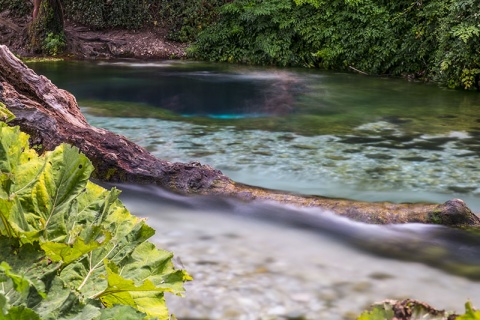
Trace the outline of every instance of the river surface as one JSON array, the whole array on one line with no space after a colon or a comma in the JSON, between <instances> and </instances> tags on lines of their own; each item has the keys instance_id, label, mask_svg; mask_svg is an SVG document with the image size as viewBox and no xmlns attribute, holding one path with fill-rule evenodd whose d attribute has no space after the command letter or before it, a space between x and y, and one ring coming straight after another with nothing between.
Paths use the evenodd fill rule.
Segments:
<instances>
[{"instance_id":1,"label":"river surface","mask_svg":"<svg viewBox=\"0 0 480 320\"><path fill-rule=\"evenodd\" d=\"M211 165L237 181L259 186L309 194L373 201L416 202L442 202L454 198L462 198L474 212L480 212L480 95L475 92L460 92L403 80L307 70L256 68L179 61L149 62L122 61L118 62L81 62L35 63L29 66L74 94L91 124L125 135L159 157L172 161L198 161ZM186 298L169 297L170 309L181 319L352 319L371 303L388 298L415 298L445 309L460 312L468 299L480 307L480 236L442 227L411 224L400 226L373 226L349 221L329 214L262 203L245 204L226 199L180 197L152 187L119 186L124 192L123 201L134 214L147 217L157 233L153 241L176 254L178 264L191 272L195 280L187 286Z\"/></svg>"}]
</instances>

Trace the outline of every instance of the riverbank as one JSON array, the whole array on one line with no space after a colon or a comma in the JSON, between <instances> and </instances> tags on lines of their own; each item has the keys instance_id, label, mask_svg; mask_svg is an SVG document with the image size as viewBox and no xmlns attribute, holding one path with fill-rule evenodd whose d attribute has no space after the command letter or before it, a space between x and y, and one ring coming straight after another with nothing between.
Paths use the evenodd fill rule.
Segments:
<instances>
[{"instance_id":1,"label":"riverbank","mask_svg":"<svg viewBox=\"0 0 480 320\"><path fill-rule=\"evenodd\" d=\"M186 55L187 44L169 41L166 38L167 31L161 28L152 28L137 30L116 29L102 30L94 30L75 22L69 20L65 20L65 33L67 41L67 48L62 57L78 59L108 59L125 58L148 59L175 59L184 58ZM0 44L4 44L8 46L11 51L20 56L25 57L43 57L30 52L27 39L28 27L31 22L31 17L15 17L7 10L0 13Z\"/></svg>"}]
</instances>

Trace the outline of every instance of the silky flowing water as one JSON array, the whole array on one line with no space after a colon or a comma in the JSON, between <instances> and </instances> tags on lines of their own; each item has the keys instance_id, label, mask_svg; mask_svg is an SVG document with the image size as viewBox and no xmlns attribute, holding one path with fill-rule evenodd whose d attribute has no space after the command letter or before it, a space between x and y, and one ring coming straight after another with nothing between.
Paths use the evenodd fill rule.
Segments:
<instances>
[{"instance_id":1,"label":"silky flowing water","mask_svg":"<svg viewBox=\"0 0 480 320\"><path fill-rule=\"evenodd\" d=\"M480 212L480 98L477 92L460 92L403 80L305 70L253 68L186 62L124 62L66 62L30 65L37 71L74 94L91 124L125 135L159 157L172 161L196 161L213 166L235 180L249 184L301 193L373 201L416 202L442 202L454 198L462 198L474 212ZM315 209L298 209L266 203L245 204L229 199L180 197L152 187L120 186L124 191L124 202L133 213L146 217L157 232L154 241L177 255L177 263L191 272L195 280L187 286L186 298L168 297L171 310L181 319L351 319L371 303L387 298L415 298L445 309L460 312L468 299L480 307L480 236L442 227L411 224L400 226L375 226L352 222Z\"/></svg>"}]
</instances>

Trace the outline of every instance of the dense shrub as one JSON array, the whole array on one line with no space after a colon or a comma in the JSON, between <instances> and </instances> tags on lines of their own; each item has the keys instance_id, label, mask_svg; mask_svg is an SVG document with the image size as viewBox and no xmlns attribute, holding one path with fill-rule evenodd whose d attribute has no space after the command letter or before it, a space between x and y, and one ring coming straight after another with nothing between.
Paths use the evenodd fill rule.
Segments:
<instances>
[{"instance_id":1,"label":"dense shrub","mask_svg":"<svg viewBox=\"0 0 480 320\"><path fill-rule=\"evenodd\" d=\"M13 15L16 16L25 16L30 14L31 16L33 9L33 5L30 1L20 0L0 0L0 12L4 11L5 10L10 10Z\"/></svg>"},{"instance_id":2,"label":"dense shrub","mask_svg":"<svg viewBox=\"0 0 480 320\"><path fill-rule=\"evenodd\" d=\"M468 88L475 87L479 90L480 62L480 2L477 0L458 0L454 1L447 1L446 9L446 13L441 19L438 30L438 47L435 54L435 62L434 69L436 79L446 84L450 87L463 87Z\"/></svg>"},{"instance_id":3,"label":"dense shrub","mask_svg":"<svg viewBox=\"0 0 480 320\"><path fill-rule=\"evenodd\" d=\"M210 0L212 1L200 0L183 1L173 0L158 0L156 3L157 8L152 12L156 15L153 15L155 24L159 24L163 27L168 29L168 38L175 41L186 42L193 41L199 32L216 20L218 13L217 8L229 1L227 0Z\"/></svg>"},{"instance_id":4,"label":"dense shrub","mask_svg":"<svg viewBox=\"0 0 480 320\"><path fill-rule=\"evenodd\" d=\"M64 0L65 13L67 17L83 24L97 29L114 28L120 28L135 29L147 26L160 26L168 30L168 37L172 40L185 42L194 40L199 31L216 19L216 8L229 0L213 0L209 1L203 0L182 1L162 0Z\"/></svg>"},{"instance_id":5,"label":"dense shrub","mask_svg":"<svg viewBox=\"0 0 480 320\"><path fill-rule=\"evenodd\" d=\"M200 33L190 52L191 56L198 59L258 64L272 64L286 66L316 66L338 70L353 68L372 74L407 75L440 81L444 86L469 88L477 86L480 72L479 50L480 22L480 3L476 0L389 1L385 0L274 0L270 1L252 0L237 0L221 7L218 21Z\"/></svg>"},{"instance_id":6,"label":"dense shrub","mask_svg":"<svg viewBox=\"0 0 480 320\"><path fill-rule=\"evenodd\" d=\"M304 21L311 21L315 13L308 7L299 7L293 10L294 4L289 0L258 1L239 0L227 4L222 7L219 21L200 34L200 38L192 48L192 52L195 57L207 60L262 64L296 65L313 63L312 54L312 49L317 41L316 25L305 25ZM302 30L306 33L301 34Z\"/></svg>"},{"instance_id":7,"label":"dense shrub","mask_svg":"<svg viewBox=\"0 0 480 320\"><path fill-rule=\"evenodd\" d=\"M292 0L260 1L238 0L222 7L219 21L201 34L197 42L192 48L192 55L203 59L237 62L288 65L320 66L327 68L345 68L351 66L373 73L389 73L394 67L397 52L401 44L394 29L395 22L386 6L370 1L352 1L338 0L325 3L317 1L300 1L296 3Z\"/></svg>"},{"instance_id":8,"label":"dense shrub","mask_svg":"<svg viewBox=\"0 0 480 320\"><path fill-rule=\"evenodd\" d=\"M103 0L64 0L63 2L66 17L91 27L98 29L113 28L118 28L116 27L131 29L139 28L145 25L149 17L148 12L149 2L142 0L117 0L113 1Z\"/></svg>"}]
</instances>

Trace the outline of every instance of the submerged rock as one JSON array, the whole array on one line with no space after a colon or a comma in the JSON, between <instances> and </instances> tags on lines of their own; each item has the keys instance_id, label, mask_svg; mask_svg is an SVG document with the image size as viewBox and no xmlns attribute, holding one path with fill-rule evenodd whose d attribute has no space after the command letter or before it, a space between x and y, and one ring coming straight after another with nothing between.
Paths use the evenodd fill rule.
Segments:
<instances>
[{"instance_id":1,"label":"submerged rock","mask_svg":"<svg viewBox=\"0 0 480 320\"><path fill-rule=\"evenodd\" d=\"M438 206L436 210L429 212L427 222L431 223L447 225L480 225L480 218L471 212L471 211L466 205L464 201L460 199L452 199Z\"/></svg>"}]
</instances>

